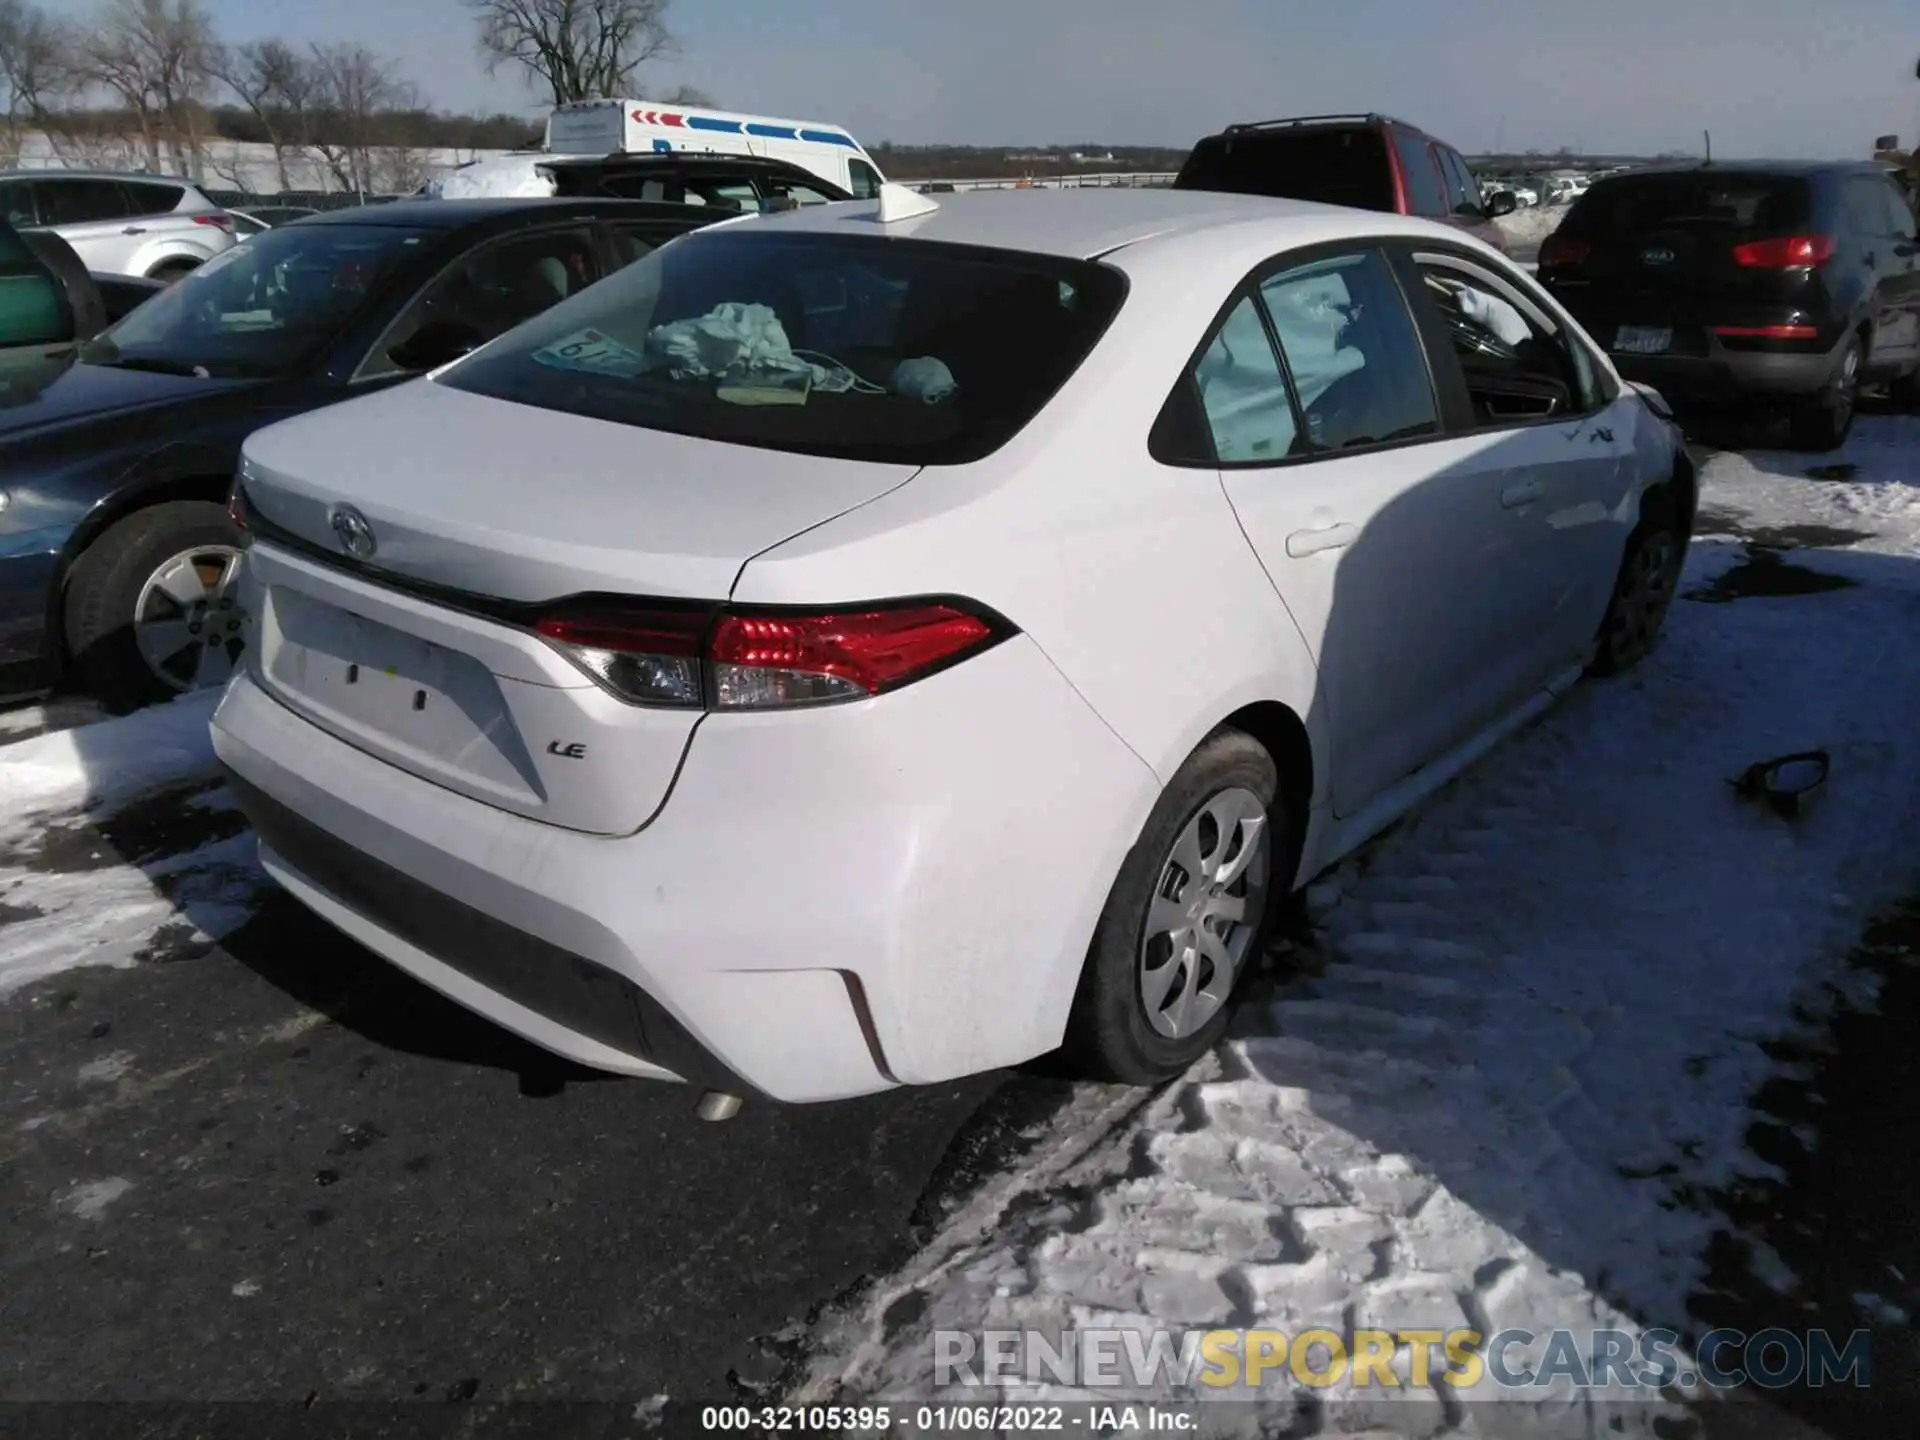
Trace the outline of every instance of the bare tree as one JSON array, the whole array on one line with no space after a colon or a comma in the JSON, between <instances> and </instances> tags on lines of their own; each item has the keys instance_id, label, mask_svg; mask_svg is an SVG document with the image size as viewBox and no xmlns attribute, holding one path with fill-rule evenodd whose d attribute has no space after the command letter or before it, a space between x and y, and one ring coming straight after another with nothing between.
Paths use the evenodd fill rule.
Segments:
<instances>
[{"instance_id":1,"label":"bare tree","mask_svg":"<svg viewBox=\"0 0 1920 1440\"><path fill-rule=\"evenodd\" d=\"M648 61L672 51L675 43L664 22L669 0L463 0L479 22L479 46L491 73L504 64L523 68L530 87L549 89L553 103L620 96L632 87L633 75Z\"/></svg>"},{"instance_id":2,"label":"bare tree","mask_svg":"<svg viewBox=\"0 0 1920 1440\"><path fill-rule=\"evenodd\" d=\"M76 71L85 80L111 91L124 105L138 127L149 165L159 169L164 151L174 166L198 177L203 159L198 129L199 105L208 87L215 45L211 19L197 0L114 0L95 26L84 29L76 46Z\"/></svg>"},{"instance_id":3,"label":"bare tree","mask_svg":"<svg viewBox=\"0 0 1920 1440\"><path fill-rule=\"evenodd\" d=\"M317 83L316 66L311 58L298 52L278 39L216 49L210 61L210 71L256 119L272 148L279 189L283 192L292 189L290 163L307 144L308 119Z\"/></svg>"},{"instance_id":4,"label":"bare tree","mask_svg":"<svg viewBox=\"0 0 1920 1440\"><path fill-rule=\"evenodd\" d=\"M413 107L416 96L412 86L399 78L394 63L359 44L313 46L314 87L309 110L306 144L342 189L364 194L377 188L373 168L373 151L379 145L382 112Z\"/></svg>"},{"instance_id":5,"label":"bare tree","mask_svg":"<svg viewBox=\"0 0 1920 1440\"><path fill-rule=\"evenodd\" d=\"M678 106L714 108L719 103L707 92L697 87L682 84L666 95L659 97L661 103Z\"/></svg>"},{"instance_id":6,"label":"bare tree","mask_svg":"<svg viewBox=\"0 0 1920 1440\"><path fill-rule=\"evenodd\" d=\"M69 38L61 26L29 0L0 0L0 89L4 94L4 129L0 129L0 145L8 164L18 162L28 131L53 132L55 117L71 81Z\"/></svg>"}]
</instances>

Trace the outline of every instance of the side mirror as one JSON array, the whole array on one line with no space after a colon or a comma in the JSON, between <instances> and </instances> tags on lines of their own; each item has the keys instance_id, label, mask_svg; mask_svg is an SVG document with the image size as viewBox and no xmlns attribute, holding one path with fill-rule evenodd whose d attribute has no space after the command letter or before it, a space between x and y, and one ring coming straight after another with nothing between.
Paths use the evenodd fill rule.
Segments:
<instances>
[{"instance_id":1,"label":"side mirror","mask_svg":"<svg viewBox=\"0 0 1920 1440\"><path fill-rule=\"evenodd\" d=\"M387 357L404 371L424 372L452 362L480 347L485 338L477 328L459 321L437 320L424 325L406 340L388 348Z\"/></svg>"},{"instance_id":2,"label":"side mirror","mask_svg":"<svg viewBox=\"0 0 1920 1440\"><path fill-rule=\"evenodd\" d=\"M1512 190L1499 190L1488 197L1486 207L1489 218L1497 218L1514 212L1518 207L1518 197Z\"/></svg>"}]
</instances>

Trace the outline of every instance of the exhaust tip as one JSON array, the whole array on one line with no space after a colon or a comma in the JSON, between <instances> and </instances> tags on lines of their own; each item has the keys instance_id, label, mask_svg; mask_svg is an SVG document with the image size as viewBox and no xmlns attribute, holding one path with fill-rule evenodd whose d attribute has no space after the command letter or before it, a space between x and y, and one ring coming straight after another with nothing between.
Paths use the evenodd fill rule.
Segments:
<instances>
[{"instance_id":1,"label":"exhaust tip","mask_svg":"<svg viewBox=\"0 0 1920 1440\"><path fill-rule=\"evenodd\" d=\"M697 1104L697 1115L702 1121L719 1122L729 1120L738 1114L744 1102L740 1096L720 1091L706 1091Z\"/></svg>"}]
</instances>

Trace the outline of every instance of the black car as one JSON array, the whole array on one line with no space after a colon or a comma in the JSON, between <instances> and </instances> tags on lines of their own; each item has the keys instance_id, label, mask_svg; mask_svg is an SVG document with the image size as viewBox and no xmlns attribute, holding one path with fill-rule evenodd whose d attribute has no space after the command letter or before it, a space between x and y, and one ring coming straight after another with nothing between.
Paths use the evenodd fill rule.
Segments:
<instances>
[{"instance_id":1,"label":"black car","mask_svg":"<svg viewBox=\"0 0 1920 1440\"><path fill-rule=\"evenodd\" d=\"M1610 353L1624 376L1651 384L1675 402L1763 399L1787 407L1796 445L1821 451L1839 446L1851 426L1857 394L1863 383L1888 383L1903 404L1920 398L1920 252L1913 208L1883 167L1872 163L1700 164L1645 169L1597 182L1541 247L1538 277Z\"/></svg>"},{"instance_id":2,"label":"black car","mask_svg":"<svg viewBox=\"0 0 1920 1440\"><path fill-rule=\"evenodd\" d=\"M673 203L714 205L728 209L752 211L849 200L857 197L797 164L770 157L674 152L666 153L638 152L586 158L568 157L542 162L540 167L552 177L558 196L608 196Z\"/></svg>"},{"instance_id":3,"label":"black car","mask_svg":"<svg viewBox=\"0 0 1920 1440\"><path fill-rule=\"evenodd\" d=\"M21 694L70 680L115 707L126 708L225 678L239 652L239 628L227 592L243 537L224 507L244 439L265 424L404 380L453 360L680 234L720 218L714 208L559 198L412 202L313 217L257 235L141 305L30 393L0 402L0 693Z\"/></svg>"}]
</instances>

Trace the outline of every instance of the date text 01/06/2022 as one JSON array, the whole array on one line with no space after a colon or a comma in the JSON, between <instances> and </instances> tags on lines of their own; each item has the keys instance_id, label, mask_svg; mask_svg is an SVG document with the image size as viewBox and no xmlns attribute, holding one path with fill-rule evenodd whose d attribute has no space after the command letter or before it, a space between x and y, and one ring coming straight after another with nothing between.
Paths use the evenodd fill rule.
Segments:
<instances>
[{"instance_id":1,"label":"date text 01/06/2022","mask_svg":"<svg viewBox=\"0 0 1920 1440\"><path fill-rule=\"evenodd\" d=\"M1195 1408L1121 1403L1075 1405L978 1403L905 1406L706 1406L701 1413L702 1431L756 1435L794 1433L837 1433L852 1436L899 1434L922 1436L1001 1434L1012 1432L1104 1434L1146 1431L1178 1433L1196 1430L1201 1416Z\"/></svg>"}]
</instances>

